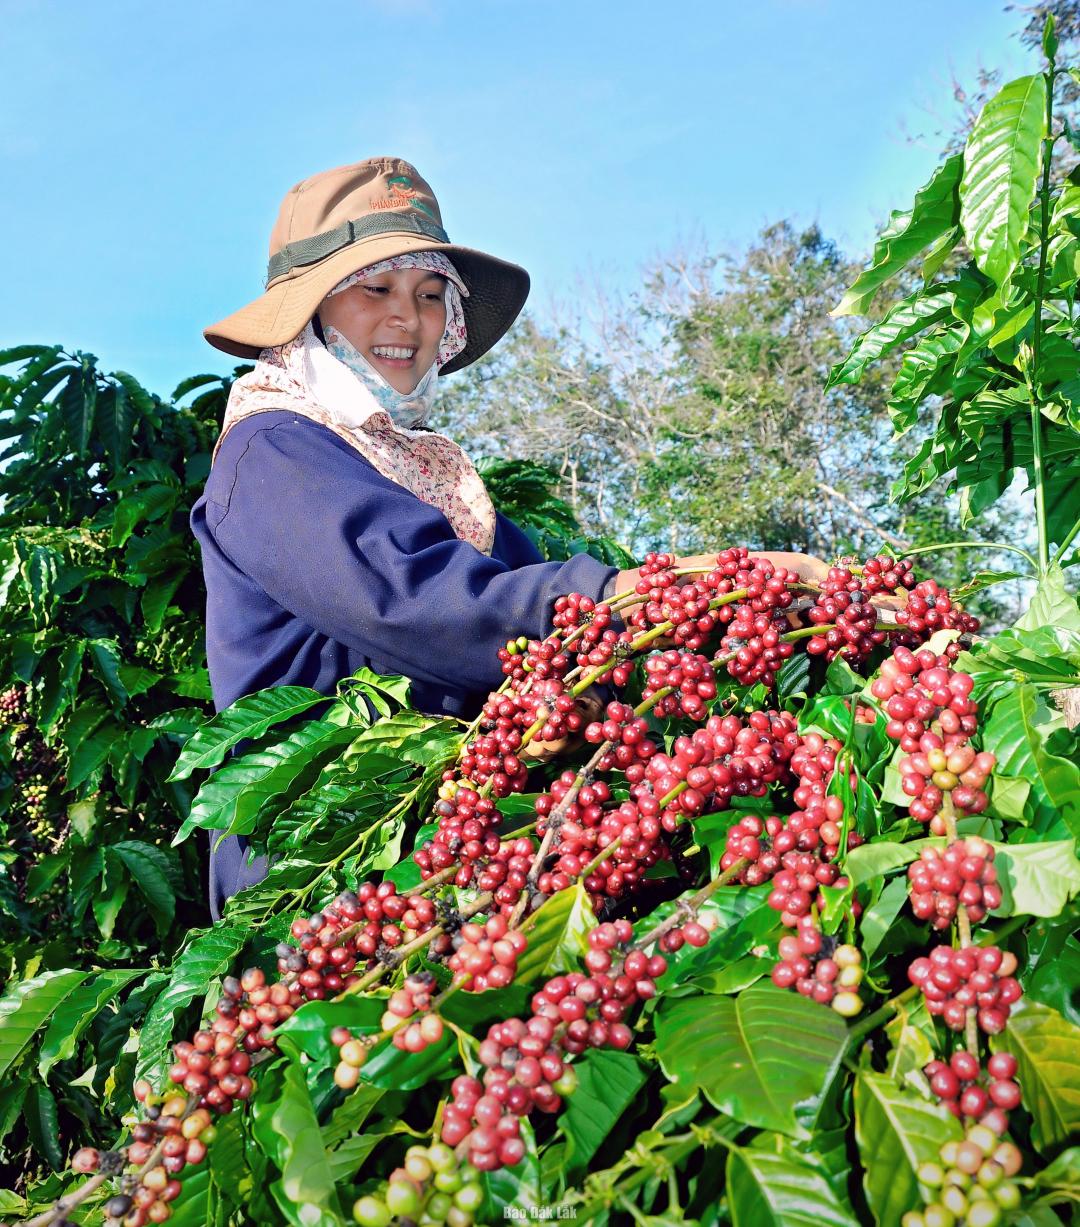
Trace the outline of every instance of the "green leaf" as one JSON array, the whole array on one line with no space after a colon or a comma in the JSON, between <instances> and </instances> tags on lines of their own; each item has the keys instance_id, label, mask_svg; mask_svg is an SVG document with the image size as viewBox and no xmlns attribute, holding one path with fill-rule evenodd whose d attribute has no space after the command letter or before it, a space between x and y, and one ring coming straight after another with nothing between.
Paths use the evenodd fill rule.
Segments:
<instances>
[{"instance_id":1,"label":"green leaf","mask_svg":"<svg viewBox=\"0 0 1080 1227\"><path fill-rule=\"evenodd\" d=\"M1080 607L1075 596L1069 592L1062 569L1053 566L1038 585L1027 609L1016 625L1017 630L1039 631L1048 628L1061 629L1080 634Z\"/></svg>"},{"instance_id":2,"label":"green leaf","mask_svg":"<svg viewBox=\"0 0 1080 1227\"><path fill-rule=\"evenodd\" d=\"M921 1202L930 1200L931 1190L919 1186L915 1173L922 1163L939 1161L939 1151L944 1142L962 1137L961 1125L945 1109L899 1088L888 1076L862 1069L856 1078L854 1094L856 1139L863 1167L863 1183L867 1199L879 1227L898 1227L902 1215Z\"/></svg>"},{"instance_id":3,"label":"green leaf","mask_svg":"<svg viewBox=\"0 0 1080 1227\"><path fill-rule=\"evenodd\" d=\"M912 1004L899 1006L893 1018L884 1028L892 1046L887 1059L887 1074L897 1082L904 1082L909 1074L921 1075L922 1070L935 1056L933 1023L926 1009L924 1000L920 997Z\"/></svg>"},{"instance_id":4,"label":"green leaf","mask_svg":"<svg viewBox=\"0 0 1080 1227\"><path fill-rule=\"evenodd\" d=\"M311 720L303 723L286 738L249 751L223 765L202 787L193 802L188 815L174 839L174 845L183 841L196 828L224 831L228 834L249 834L255 829L257 817L267 819L289 799L290 789L307 776L314 776L329 757L352 741L355 729L321 720ZM307 785L298 784L301 792Z\"/></svg>"},{"instance_id":5,"label":"green leaf","mask_svg":"<svg viewBox=\"0 0 1080 1227\"><path fill-rule=\"evenodd\" d=\"M75 704L82 672L85 643L84 639L71 639L55 656L55 667L46 669L38 714L38 726L44 736L49 737Z\"/></svg>"},{"instance_id":6,"label":"green leaf","mask_svg":"<svg viewBox=\"0 0 1080 1227\"><path fill-rule=\"evenodd\" d=\"M23 1106L23 1116L33 1148L46 1159L55 1172L64 1168L64 1158L59 1146L60 1132L56 1100L49 1086L36 1083L29 1087Z\"/></svg>"},{"instance_id":7,"label":"green leaf","mask_svg":"<svg viewBox=\"0 0 1080 1227\"><path fill-rule=\"evenodd\" d=\"M577 969L580 959L587 950L587 933L598 924L583 884L579 881L570 889L558 892L543 904L534 914L535 919L526 931L528 947L518 960L516 982L526 984L564 972Z\"/></svg>"},{"instance_id":8,"label":"green leaf","mask_svg":"<svg viewBox=\"0 0 1080 1227\"><path fill-rule=\"evenodd\" d=\"M727 1194L732 1227L859 1227L854 1213L821 1172L813 1156L802 1154L787 1141L776 1138L776 1150L753 1147L730 1147L727 1165Z\"/></svg>"},{"instance_id":9,"label":"green leaf","mask_svg":"<svg viewBox=\"0 0 1080 1227\"><path fill-rule=\"evenodd\" d=\"M887 884L875 902L863 912L859 922L859 927L862 938L861 945L865 959L869 960L887 935L908 898L908 883L905 877L898 877Z\"/></svg>"},{"instance_id":10,"label":"green leaf","mask_svg":"<svg viewBox=\"0 0 1080 1227\"><path fill-rule=\"evenodd\" d=\"M597 1150L634 1101L646 1080L646 1075L638 1059L628 1053L593 1048L573 1064L579 1080L577 1090L567 1099L565 1108L558 1118L560 1130L568 1140L566 1159L569 1180L577 1179L576 1173L583 1173Z\"/></svg>"},{"instance_id":11,"label":"green leaf","mask_svg":"<svg viewBox=\"0 0 1080 1227\"><path fill-rule=\"evenodd\" d=\"M93 426L96 401L96 380L84 369L80 369L70 376L56 402L66 434L72 446L80 457L85 456Z\"/></svg>"},{"instance_id":12,"label":"green leaf","mask_svg":"<svg viewBox=\"0 0 1080 1227\"><path fill-rule=\"evenodd\" d=\"M884 875L917 859L919 854L911 845L888 841L880 841L861 845L849 852L844 861L844 871L854 885L858 886Z\"/></svg>"},{"instance_id":13,"label":"green leaf","mask_svg":"<svg viewBox=\"0 0 1080 1227\"><path fill-rule=\"evenodd\" d=\"M920 289L893 307L883 320L866 331L858 338L847 357L833 368L825 390L841 384L858 384L866 367L936 322L948 317L953 297L948 291L929 292Z\"/></svg>"},{"instance_id":14,"label":"green leaf","mask_svg":"<svg viewBox=\"0 0 1080 1227\"><path fill-rule=\"evenodd\" d=\"M167 933L175 913L176 896L169 878L169 865L167 856L161 849L141 841L124 841L107 848L107 855L118 859L123 863L148 905L160 935Z\"/></svg>"},{"instance_id":15,"label":"green leaf","mask_svg":"<svg viewBox=\"0 0 1080 1227\"><path fill-rule=\"evenodd\" d=\"M39 976L15 984L0 1001L0 1080L4 1077L40 1027L50 1019L55 1011L75 988L86 979L87 971L65 970L46 971Z\"/></svg>"},{"instance_id":16,"label":"green leaf","mask_svg":"<svg viewBox=\"0 0 1080 1227\"><path fill-rule=\"evenodd\" d=\"M303 1071L298 1065L288 1061L281 1073L279 1090L267 1098L256 1096L254 1104L254 1130L259 1143L281 1172L281 1178L271 1188L276 1201L290 1223L303 1227L344 1227L332 1172L323 1142Z\"/></svg>"},{"instance_id":17,"label":"green leaf","mask_svg":"<svg viewBox=\"0 0 1080 1227\"><path fill-rule=\"evenodd\" d=\"M896 431L901 434L911 428L917 419L917 407L925 395L932 391L934 380L953 365L955 357L967 338L969 328L961 322L946 330L939 330L924 337L904 354L890 393L888 410Z\"/></svg>"},{"instance_id":18,"label":"green leaf","mask_svg":"<svg viewBox=\"0 0 1080 1227\"><path fill-rule=\"evenodd\" d=\"M147 633L155 636L161 629L169 606L184 578L182 573L170 572L149 582L143 592L140 605Z\"/></svg>"},{"instance_id":19,"label":"green leaf","mask_svg":"<svg viewBox=\"0 0 1080 1227\"><path fill-rule=\"evenodd\" d=\"M223 761L230 750L240 742L260 737L272 727L326 701L327 697L310 688L297 686L282 686L261 691L240 700L206 722L187 742L169 778L170 782L186 779L196 770L210 769Z\"/></svg>"},{"instance_id":20,"label":"green leaf","mask_svg":"<svg viewBox=\"0 0 1080 1227\"><path fill-rule=\"evenodd\" d=\"M68 770L68 789L77 788L103 767L117 739L123 736L124 728L110 719L89 736L85 737L73 747Z\"/></svg>"},{"instance_id":21,"label":"green leaf","mask_svg":"<svg viewBox=\"0 0 1080 1227\"><path fill-rule=\"evenodd\" d=\"M1016 683L994 700L982 729L983 748L997 756L997 769L1007 776L1026 779L1031 785L1026 810L1028 820L1038 833L1051 835L1069 834L1080 839L1080 769L1075 762L1052 752L1047 746L1051 735L1065 728L1064 718L1033 685Z\"/></svg>"},{"instance_id":22,"label":"green leaf","mask_svg":"<svg viewBox=\"0 0 1080 1227\"><path fill-rule=\"evenodd\" d=\"M38 1073L45 1080L54 1065L73 1056L81 1035L108 1002L130 983L146 973L138 968L102 971L74 989L53 1013L51 1021L41 1043L38 1062Z\"/></svg>"},{"instance_id":23,"label":"green leaf","mask_svg":"<svg viewBox=\"0 0 1080 1227\"><path fill-rule=\"evenodd\" d=\"M219 924L215 928L196 933L176 960L168 983L149 1010L141 1031L136 1077L147 1077L156 1083L160 1080L168 1063L168 1049L177 1012L205 993L212 979L227 972L247 940L248 932L244 927Z\"/></svg>"},{"instance_id":24,"label":"green leaf","mask_svg":"<svg viewBox=\"0 0 1080 1227\"><path fill-rule=\"evenodd\" d=\"M1001 288L1019 263L1021 242L1028 228L1028 216L1039 170L1046 120L1046 79L1041 73L1013 80L986 103L970 134L964 154L964 173L960 184L961 220L967 244L980 270Z\"/></svg>"},{"instance_id":25,"label":"green leaf","mask_svg":"<svg viewBox=\"0 0 1080 1227\"><path fill-rule=\"evenodd\" d=\"M854 314L864 314L882 285L895 276L922 251L956 224L958 213L958 191L963 165L963 157L957 153L947 159L916 194L912 209L906 212L893 212L887 225L877 240L870 267L862 272L832 313L833 317Z\"/></svg>"},{"instance_id":26,"label":"green leaf","mask_svg":"<svg viewBox=\"0 0 1080 1227\"><path fill-rule=\"evenodd\" d=\"M1056 841L1019 844L994 843L996 854L994 863L1004 892L1002 907L995 911L995 916L1027 915L1043 917L1054 917L1060 914L1069 900L1080 891L1080 861L1075 855L1075 840Z\"/></svg>"},{"instance_id":27,"label":"green leaf","mask_svg":"<svg viewBox=\"0 0 1080 1227\"><path fill-rule=\"evenodd\" d=\"M796 1115L796 1105L819 1096L835 1074L846 1046L847 1028L837 1013L799 996L770 986L752 986L736 997L714 996L664 1000L656 1013L656 1051L667 1078L686 1087L699 1087L715 1107L743 1123L799 1137L808 1135Z\"/></svg>"},{"instance_id":28,"label":"green leaf","mask_svg":"<svg viewBox=\"0 0 1080 1227\"><path fill-rule=\"evenodd\" d=\"M1013 1053L1018 1063L1017 1080L1023 1089L1023 1106L1032 1115L1032 1139L1037 1150L1044 1151L1068 1140L1080 1127L1080 1029L1049 1007L1021 999L1010 1013L1008 1028L992 1040L992 1047Z\"/></svg>"},{"instance_id":29,"label":"green leaf","mask_svg":"<svg viewBox=\"0 0 1080 1227\"><path fill-rule=\"evenodd\" d=\"M113 639L90 639L88 646L95 665L97 672L119 706L126 704L129 696L121 680L119 671L122 659L118 644Z\"/></svg>"}]
</instances>

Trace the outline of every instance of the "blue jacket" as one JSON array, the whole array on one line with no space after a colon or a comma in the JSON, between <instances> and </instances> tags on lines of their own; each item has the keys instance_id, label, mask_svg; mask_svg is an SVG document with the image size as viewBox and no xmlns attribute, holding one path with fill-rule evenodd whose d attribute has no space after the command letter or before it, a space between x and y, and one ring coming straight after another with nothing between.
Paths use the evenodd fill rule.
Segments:
<instances>
[{"instance_id":1,"label":"blue jacket","mask_svg":"<svg viewBox=\"0 0 1080 1227\"><path fill-rule=\"evenodd\" d=\"M617 571L584 554L563 562L545 562L522 531L500 514L490 558L456 537L444 515L380 473L331 430L284 410L253 415L231 428L220 448L203 493L191 512L191 526L200 543L207 594L206 642L209 673L218 711L244 695L272 685L301 684L327 693L361 666L413 679L413 705L432 713L467 716L502 679L496 652L511 636L540 636L549 631L553 600L573 590L599 598Z\"/></svg>"},{"instance_id":2,"label":"blue jacket","mask_svg":"<svg viewBox=\"0 0 1080 1227\"><path fill-rule=\"evenodd\" d=\"M417 708L437 715L472 716L489 691L503 681L496 652L510 637L546 635L555 598L573 590L599 598L617 571L584 554L565 562L544 562L524 533L500 514L490 558L456 537L444 515L383 475L329 429L285 410L256 414L233 426L220 446L203 494L191 511L191 526L200 543L207 596L206 649L215 706L219 711L244 695L273 685L298 684L332 695L337 682L365 666L381 674L402 674L412 679L412 701ZM217 920L227 898L266 877L266 858L249 860L245 838L212 836L208 886L211 912Z\"/></svg>"}]
</instances>

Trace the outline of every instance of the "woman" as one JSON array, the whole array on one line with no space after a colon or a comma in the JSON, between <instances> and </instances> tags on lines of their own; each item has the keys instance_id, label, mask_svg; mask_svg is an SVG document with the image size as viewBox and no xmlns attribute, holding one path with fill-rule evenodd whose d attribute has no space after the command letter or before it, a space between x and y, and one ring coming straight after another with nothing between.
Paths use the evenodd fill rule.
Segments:
<instances>
[{"instance_id":1,"label":"woman","mask_svg":"<svg viewBox=\"0 0 1080 1227\"><path fill-rule=\"evenodd\" d=\"M527 297L529 276L518 266L449 242L433 191L411 165L397 158L376 158L312 176L288 192L272 235L266 293L204 333L212 345L238 357L257 359L255 370L234 384L205 492L192 510L192 527L201 544L207 592L207 657L217 709L267 685L300 684L331 694L337 682L362 667L412 678L412 700L422 711L464 716L502 679L495 653L510 637L545 635L554 598L574 590L598 599L632 588L638 577L581 554L565 562L544 562L523 533L494 510L480 477L456 443L421 428L432 408L438 375L461 369L485 353L512 324ZM236 837L218 842L211 853L210 894L215 918L228 897L265 876L265 863L245 863L245 843ZM800 555L773 555L788 566L811 562Z\"/></svg>"}]
</instances>

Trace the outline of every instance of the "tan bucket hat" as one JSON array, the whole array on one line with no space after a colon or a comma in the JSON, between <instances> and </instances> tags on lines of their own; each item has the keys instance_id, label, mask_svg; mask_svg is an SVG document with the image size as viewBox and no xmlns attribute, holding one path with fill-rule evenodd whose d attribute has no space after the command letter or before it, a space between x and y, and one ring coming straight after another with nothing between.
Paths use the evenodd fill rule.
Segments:
<instances>
[{"instance_id":1,"label":"tan bucket hat","mask_svg":"<svg viewBox=\"0 0 1080 1227\"><path fill-rule=\"evenodd\" d=\"M294 185L284 199L270 239L270 257L265 293L243 308L204 330L204 336L215 347L238 357L257 358L261 349L289 342L302 331L328 292L345 277L371 264L412 251L435 250L447 253L470 291L462 301L468 336L466 347L441 369L448 374L473 362L494 345L518 316L529 292L529 276L523 268L478 251L452 244L443 228L439 205L429 185L408 161L383 156L323 172Z\"/></svg>"}]
</instances>

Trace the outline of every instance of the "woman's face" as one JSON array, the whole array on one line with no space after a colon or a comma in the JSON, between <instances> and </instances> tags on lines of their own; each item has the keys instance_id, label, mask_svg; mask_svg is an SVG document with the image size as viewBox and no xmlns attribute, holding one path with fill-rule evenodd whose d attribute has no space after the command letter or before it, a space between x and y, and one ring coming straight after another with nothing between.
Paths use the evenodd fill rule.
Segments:
<instances>
[{"instance_id":1,"label":"woman's face","mask_svg":"<svg viewBox=\"0 0 1080 1227\"><path fill-rule=\"evenodd\" d=\"M381 272L326 299L320 304L319 317L324 325L331 325L355 346L396 391L405 394L412 392L435 360L445 328L445 279L424 269L404 268Z\"/></svg>"}]
</instances>

